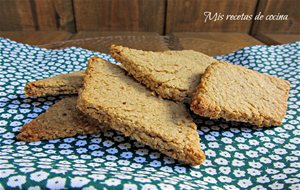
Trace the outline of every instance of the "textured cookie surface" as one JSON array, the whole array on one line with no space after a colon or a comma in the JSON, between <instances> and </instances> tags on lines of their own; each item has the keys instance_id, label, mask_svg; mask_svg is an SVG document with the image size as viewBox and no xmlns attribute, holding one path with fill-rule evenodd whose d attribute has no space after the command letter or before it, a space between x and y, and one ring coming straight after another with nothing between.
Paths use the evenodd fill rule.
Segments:
<instances>
[{"instance_id":1,"label":"textured cookie surface","mask_svg":"<svg viewBox=\"0 0 300 190\"><path fill-rule=\"evenodd\" d=\"M69 94L77 94L79 89L82 87L82 83L84 75L84 71L77 71L79 72L74 72L66 74L63 74L52 77L45 79L34 81L27 83L24 89L25 91L25 95L28 96L44 96L48 95Z\"/></svg>"},{"instance_id":2,"label":"textured cookie surface","mask_svg":"<svg viewBox=\"0 0 300 190\"><path fill-rule=\"evenodd\" d=\"M111 53L114 58L122 63L122 66L137 80L153 90L162 97L178 101L188 101L196 88L200 80L200 77L211 63L217 61L214 59L204 54L192 50L174 51L157 52L137 50L113 45L111 48Z\"/></svg>"},{"instance_id":3,"label":"textured cookie surface","mask_svg":"<svg viewBox=\"0 0 300 190\"><path fill-rule=\"evenodd\" d=\"M286 113L287 105L287 100L290 87L290 83L282 79L265 74L262 74L244 67L230 64L225 62L216 62L209 66L201 79L201 81L193 97L191 107L192 111L201 116L212 118L222 118L233 121L247 122L259 126L277 126L281 124Z\"/></svg>"},{"instance_id":4,"label":"textured cookie surface","mask_svg":"<svg viewBox=\"0 0 300 190\"><path fill-rule=\"evenodd\" d=\"M21 140L28 142L32 142L42 140L47 140L59 138L71 137L77 135L96 134L109 128L102 125L100 125L99 122L94 119L88 117L76 109L77 96L75 97L71 97L65 98L60 101L51 107L45 112L29 123L23 126L20 132L17 137L20 141Z\"/></svg>"},{"instance_id":5,"label":"textured cookie surface","mask_svg":"<svg viewBox=\"0 0 300 190\"><path fill-rule=\"evenodd\" d=\"M117 66L98 58L90 58L83 87L78 100L77 105L80 110L85 113L101 122L105 122L109 123L111 128L121 132L126 136L129 136L136 140L152 147L171 157L192 165L196 165L201 164L206 157L200 148L200 142L196 127L190 118L184 105L162 99L152 95L153 93L137 82L133 79L126 75L125 71Z\"/></svg>"}]
</instances>

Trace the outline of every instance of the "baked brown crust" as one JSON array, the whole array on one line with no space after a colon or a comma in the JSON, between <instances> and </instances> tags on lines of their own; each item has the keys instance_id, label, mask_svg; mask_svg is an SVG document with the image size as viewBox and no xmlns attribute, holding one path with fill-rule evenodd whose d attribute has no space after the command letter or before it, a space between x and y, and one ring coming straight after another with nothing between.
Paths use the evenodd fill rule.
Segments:
<instances>
[{"instance_id":1,"label":"baked brown crust","mask_svg":"<svg viewBox=\"0 0 300 190\"><path fill-rule=\"evenodd\" d=\"M191 106L192 111L201 116L208 117L213 119L222 118L229 121L237 121L250 123L261 127L264 126L276 126L281 125L287 109L287 102L290 86L289 82L279 78L251 70L244 67L231 64L224 62L215 62L207 68L196 91L193 96Z\"/></svg>"},{"instance_id":2,"label":"baked brown crust","mask_svg":"<svg viewBox=\"0 0 300 190\"><path fill-rule=\"evenodd\" d=\"M173 51L157 52L138 50L121 46L111 45L111 53L112 57L121 62L123 67L138 81L142 83L162 97L165 98L177 101L189 101L200 80L200 77L211 63L216 61L215 59L202 53L191 50Z\"/></svg>"},{"instance_id":3,"label":"baked brown crust","mask_svg":"<svg viewBox=\"0 0 300 190\"><path fill-rule=\"evenodd\" d=\"M69 97L63 99L51 107L44 113L39 116L27 124L23 126L20 132L17 136L17 139L28 142L31 142L43 140L47 140L60 138L71 137L76 135L97 134L110 128L103 124L101 126L98 121L88 117L76 109L77 96Z\"/></svg>"},{"instance_id":4,"label":"baked brown crust","mask_svg":"<svg viewBox=\"0 0 300 190\"><path fill-rule=\"evenodd\" d=\"M159 98L155 96L143 86L131 78L126 75L125 71L118 67L99 58L94 57L89 60L83 87L78 99L77 106L81 111L96 119L101 122L108 122L111 128L121 132L126 136L129 136L136 140L152 147L173 158L192 165L200 165L206 157L200 148L200 142L196 127L190 118L183 104L181 104Z\"/></svg>"},{"instance_id":5,"label":"baked brown crust","mask_svg":"<svg viewBox=\"0 0 300 190\"><path fill-rule=\"evenodd\" d=\"M82 87L82 83L84 75L84 71L77 71L79 72L74 72L66 74L63 74L48 78L40 80L30 82L26 84L24 89L25 91L25 95L28 96L37 96L37 97L50 95L69 94L77 94L79 89Z\"/></svg>"}]
</instances>

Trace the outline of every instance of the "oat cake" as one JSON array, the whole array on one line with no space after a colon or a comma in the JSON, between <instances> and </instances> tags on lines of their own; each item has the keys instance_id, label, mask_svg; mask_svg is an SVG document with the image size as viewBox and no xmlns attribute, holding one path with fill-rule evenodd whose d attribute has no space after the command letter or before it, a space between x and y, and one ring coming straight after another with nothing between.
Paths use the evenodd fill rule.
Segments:
<instances>
[{"instance_id":1,"label":"oat cake","mask_svg":"<svg viewBox=\"0 0 300 190\"><path fill-rule=\"evenodd\" d=\"M82 83L85 71L77 71L79 72L74 72L66 74L63 74L48 78L40 80L30 82L26 84L24 89L25 91L25 95L28 96L38 96L36 97L43 96L51 95L68 94L77 94L79 89L82 87Z\"/></svg>"},{"instance_id":2,"label":"oat cake","mask_svg":"<svg viewBox=\"0 0 300 190\"><path fill-rule=\"evenodd\" d=\"M83 87L78 99L77 106L81 111L100 121L109 123L111 128L121 132L126 136L129 136L136 140L162 152L163 153L173 158L192 165L200 165L206 157L200 148L200 142L196 127L189 115L184 105L167 100L164 100L153 95L153 93L127 75L125 71L119 67L99 58L94 57L89 60Z\"/></svg>"},{"instance_id":3,"label":"oat cake","mask_svg":"<svg viewBox=\"0 0 300 190\"><path fill-rule=\"evenodd\" d=\"M17 139L28 142L31 142L43 140L47 140L60 138L71 137L76 135L97 134L106 130L110 128L103 124L99 124L99 122L94 119L88 117L76 109L77 96L73 97L68 97L61 100L48 109L46 112L40 115L27 124L23 126L20 132L17 136Z\"/></svg>"},{"instance_id":4,"label":"oat cake","mask_svg":"<svg viewBox=\"0 0 300 190\"><path fill-rule=\"evenodd\" d=\"M112 45L111 48L111 53L112 57L121 62L123 67L137 80L145 85L154 91L163 98L171 99L177 101L189 101L200 80L201 75L203 74L205 70L211 63L216 61L215 59L202 53L191 50L173 51L157 52L138 50L120 46Z\"/></svg>"},{"instance_id":5,"label":"oat cake","mask_svg":"<svg viewBox=\"0 0 300 190\"><path fill-rule=\"evenodd\" d=\"M201 116L208 117L213 119L222 118L229 121L237 121L250 123L259 126L276 126L281 125L287 109L287 100L290 87L289 82L279 78L251 70L244 67L220 61L214 63L207 68L196 91L193 96L191 106L192 111Z\"/></svg>"}]
</instances>

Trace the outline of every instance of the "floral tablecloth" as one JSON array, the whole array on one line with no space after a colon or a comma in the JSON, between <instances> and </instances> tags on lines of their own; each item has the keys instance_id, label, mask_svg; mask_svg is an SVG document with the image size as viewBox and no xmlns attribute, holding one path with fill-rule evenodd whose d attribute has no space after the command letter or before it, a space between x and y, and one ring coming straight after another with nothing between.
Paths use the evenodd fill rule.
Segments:
<instances>
[{"instance_id":1,"label":"floral tablecloth","mask_svg":"<svg viewBox=\"0 0 300 190\"><path fill-rule=\"evenodd\" d=\"M89 57L96 55L115 63L113 59L108 55L73 47L59 50L49 50L14 42L0 37L0 189L60 189L64 188L95 189L107 188L120 189L300 189L300 152L299 148L300 120L300 84L300 42L276 46L258 46L248 47L217 58L241 65L263 73L267 73L288 80L291 84L291 89L288 101L288 110L283 125L275 128L260 129L249 125L232 122L204 120L193 115L201 140L201 147L207 156L207 160L202 166L190 167L182 164L146 146L112 131L97 135L85 136L30 143L20 142L15 138L21 127L46 110L64 96L36 98L28 98L24 96L23 85L29 81L40 79L63 73L82 70L86 67L86 62Z\"/></svg>"}]
</instances>

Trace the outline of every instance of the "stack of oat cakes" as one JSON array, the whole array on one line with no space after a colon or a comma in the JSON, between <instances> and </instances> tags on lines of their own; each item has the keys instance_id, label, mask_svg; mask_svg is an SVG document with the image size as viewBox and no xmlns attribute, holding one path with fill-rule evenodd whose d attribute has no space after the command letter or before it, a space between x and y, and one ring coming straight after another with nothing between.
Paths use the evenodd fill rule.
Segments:
<instances>
[{"instance_id":1,"label":"stack of oat cakes","mask_svg":"<svg viewBox=\"0 0 300 190\"><path fill-rule=\"evenodd\" d=\"M200 148L200 141L197 131L197 127L189 115L189 108L195 113L203 117L214 119L222 118L229 121L245 122L262 127L276 126L281 124L287 110L287 101L290 85L287 81L276 77L260 73L243 67L220 61L199 52L191 50L156 52L137 50L125 47L112 45L111 50L112 57L119 61L121 65L114 65L102 59L95 57L89 59L86 71L70 73L28 83L25 87L26 96L41 96L63 94L69 95L32 121L24 126L17 138L28 142L58 138L70 137L79 134L96 134L108 130L116 130L169 156L190 165L200 165L205 159L205 155Z\"/></svg>"}]
</instances>

